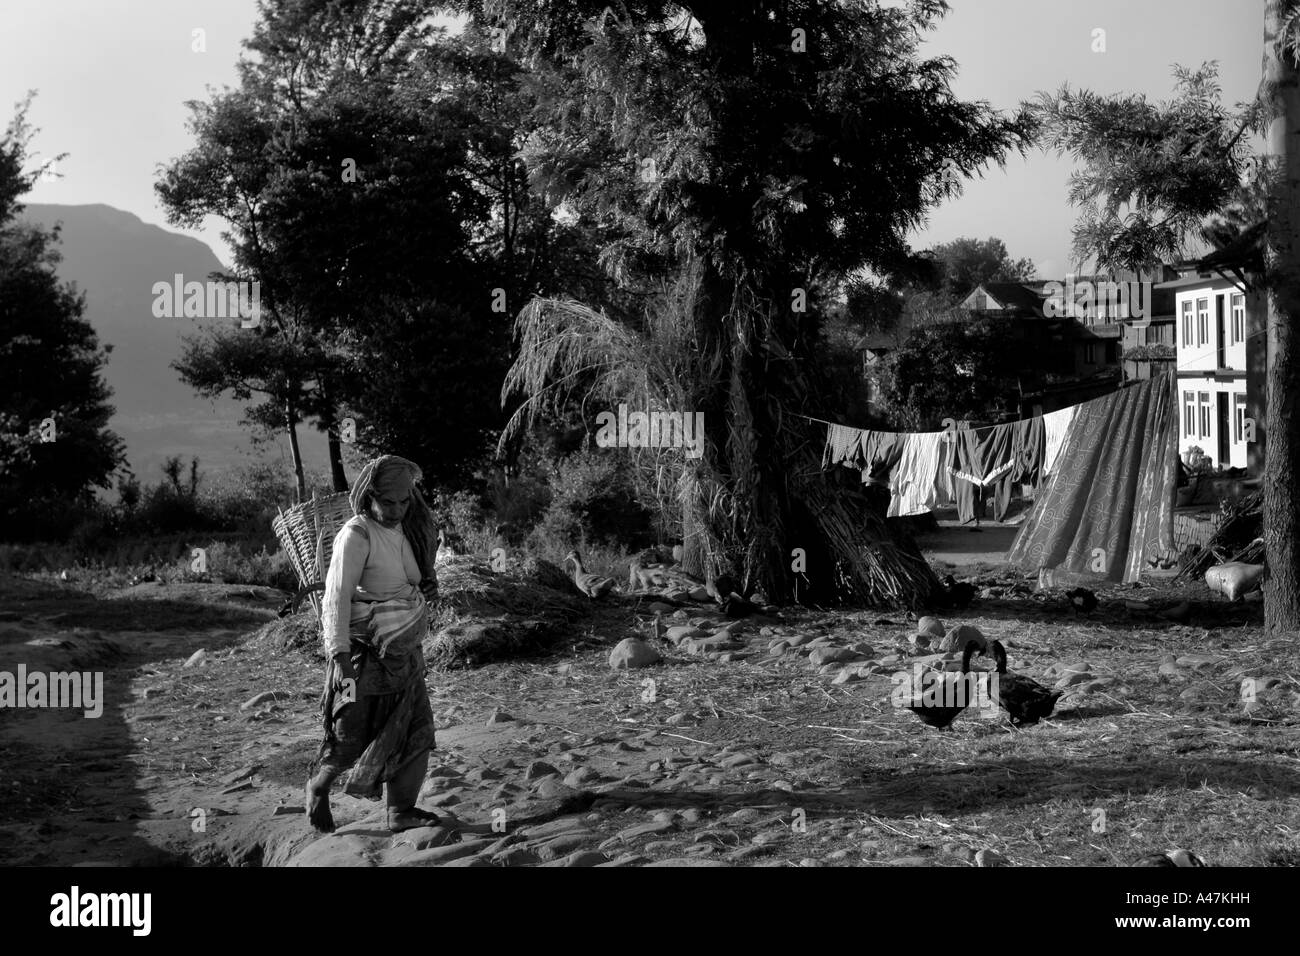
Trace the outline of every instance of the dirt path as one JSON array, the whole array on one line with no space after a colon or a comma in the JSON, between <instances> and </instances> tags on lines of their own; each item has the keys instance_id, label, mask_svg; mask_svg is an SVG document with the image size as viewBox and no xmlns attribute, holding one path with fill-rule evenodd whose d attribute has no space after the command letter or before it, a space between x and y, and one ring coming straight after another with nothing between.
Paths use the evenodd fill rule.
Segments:
<instances>
[{"instance_id":1,"label":"dirt path","mask_svg":"<svg viewBox=\"0 0 1300 956\"><path fill-rule=\"evenodd\" d=\"M1013 669L1067 689L1052 720L1023 732L969 712L943 733L890 706L891 674L931 655L906 641L914 628L899 616L789 612L780 620L746 621L730 649L661 645L665 662L642 670L611 672L608 649L649 620L644 608L607 608L554 656L431 675L428 686L441 729L421 803L446 815L448 824L392 836L383 828L380 804L335 796L339 832L319 838L305 826L299 788L321 738L316 707L323 665L313 650L282 646L272 632L258 632L281 600L277 592L211 586L201 593L139 587L102 601L42 582L0 580L0 667L104 667L108 704L98 721L59 711L0 711L0 862L11 864L192 863L214 865L647 865L655 864L970 865L983 850L982 863L1108 865L1173 845L1190 847L1214 863L1257 865L1300 862L1294 822L1300 815L1300 689L1287 674L1294 646L1262 639L1257 605L1231 608L1199 599L1186 626L1163 621L1150 612L1179 596L1116 588L1091 620L1076 623L1055 596L1027 595L1007 581L985 581L999 594L946 623L971 623L1008 644ZM1262 699L1244 714L1238 687L1245 676L1258 677ZM723 622L681 612L711 632Z\"/></svg>"}]
</instances>

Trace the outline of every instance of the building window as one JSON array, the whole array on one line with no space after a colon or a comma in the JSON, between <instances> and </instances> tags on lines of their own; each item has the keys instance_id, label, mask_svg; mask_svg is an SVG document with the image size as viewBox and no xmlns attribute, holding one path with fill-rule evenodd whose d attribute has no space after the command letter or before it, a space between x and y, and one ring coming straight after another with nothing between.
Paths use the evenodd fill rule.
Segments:
<instances>
[{"instance_id":1,"label":"building window","mask_svg":"<svg viewBox=\"0 0 1300 956\"><path fill-rule=\"evenodd\" d=\"M1203 346L1210 343L1209 326L1209 298L1201 298L1197 300L1197 316L1198 346Z\"/></svg>"},{"instance_id":2,"label":"building window","mask_svg":"<svg viewBox=\"0 0 1300 956\"><path fill-rule=\"evenodd\" d=\"M1206 392L1201 392L1198 397L1199 413L1199 428L1198 437L1202 439L1207 439L1211 437L1211 415L1210 394Z\"/></svg>"},{"instance_id":3,"label":"building window","mask_svg":"<svg viewBox=\"0 0 1300 956\"><path fill-rule=\"evenodd\" d=\"M1233 294L1231 301L1231 323L1233 343L1243 343L1245 339L1245 317L1244 294Z\"/></svg>"},{"instance_id":4,"label":"building window","mask_svg":"<svg viewBox=\"0 0 1300 956\"><path fill-rule=\"evenodd\" d=\"M1192 344L1193 314L1193 303L1189 300L1182 303L1182 345L1189 348Z\"/></svg>"},{"instance_id":5,"label":"building window","mask_svg":"<svg viewBox=\"0 0 1300 956\"><path fill-rule=\"evenodd\" d=\"M1096 343L1089 343L1085 345L1085 364L1098 364L1098 352Z\"/></svg>"},{"instance_id":6,"label":"building window","mask_svg":"<svg viewBox=\"0 0 1300 956\"><path fill-rule=\"evenodd\" d=\"M1245 395L1237 393L1233 397L1235 434L1234 435L1235 443L1239 444L1243 442L1245 433L1246 403Z\"/></svg>"},{"instance_id":7,"label":"building window","mask_svg":"<svg viewBox=\"0 0 1300 956\"><path fill-rule=\"evenodd\" d=\"M1183 391L1184 413L1184 437L1193 437L1195 434L1195 411L1194 394L1189 391Z\"/></svg>"}]
</instances>

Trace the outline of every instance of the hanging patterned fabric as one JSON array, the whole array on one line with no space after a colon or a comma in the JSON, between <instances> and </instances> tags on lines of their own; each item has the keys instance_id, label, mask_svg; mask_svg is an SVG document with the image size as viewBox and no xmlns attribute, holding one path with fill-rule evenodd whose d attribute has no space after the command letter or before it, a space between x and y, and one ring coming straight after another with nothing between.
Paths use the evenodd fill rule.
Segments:
<instances>
[{"instance_id":1,"label":"hanging patterned fabric","mask_svg":"<svg viewBox=\"0 0 1300 956\"><path fill-rule=\"evenodd\" d=\"M891 483L892 497L887 516L904 516L920 514L931 511L937 500L935 477L938 471L946 432L906 433L899 462Z\"/></svg>"},{"instance_id":2,"label":"hanging patterned fabric","mask_svg":"<svg viewBox=\"0 0 1300 956\"><path fill-rule=\"evenodd\" d=\"M1007 556L1008 562L1039 574L1040 587L1068 586L1093 580L1136 582L1149 564L1173 550L1173 515L1178 457L1178 410L1173 397L1175 373L1169 372L1078 406L1053 466L1054 472Z\"/></svg>"},{"instance_id":3,"label":"hanging patterned fabric","mask_svg":"<svg viewBox=\"0 0 1300 956\"><path fill-rule=\"evenodd\" d=\"M1052 475L1053 467L1077 410L1081 406L1073 405L1042 416L1045 433L1045 449L1043 473L1044 477Z\"/></svg>"}]
</instances>

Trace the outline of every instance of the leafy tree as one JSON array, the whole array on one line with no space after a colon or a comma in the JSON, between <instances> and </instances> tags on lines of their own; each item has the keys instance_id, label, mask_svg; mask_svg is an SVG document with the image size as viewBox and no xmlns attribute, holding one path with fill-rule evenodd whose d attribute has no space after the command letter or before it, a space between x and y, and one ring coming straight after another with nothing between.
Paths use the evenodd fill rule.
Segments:
<instances>
[{"instance_id":1,"label":"leafy tree","mask_svg":"<svg viewBox=\"0 0 1300 956\"><path fill-rule=\"evenodd\" d=\"M1255 99L1230 111L1221 106L1215 65L1175 69L1177 96L1168 103L1154 104L1137 95L1106 96L1064 88L1056 94L1041 93L1035 111L1047 134L1045 145L1082 161L1071 180L1070 199L1084 208L1074 234L1075 257L1081 262L1095 258L1099 266L1136 270L1187 255L1198 237L1215 247L1203 262L1242 282L1252 326L1267 329L1267 451L1264 473L1264 527L1269 579L1264 588L1266 625L1271 629L1300 629L1300 413L1300 355L1291 342L1296 321L1300 321L1300 191L1300 145L1295 142L1300 123L1300 5L1294 0L1269 0L1265 14L1264 77ZM1266 133L1268 149L1264 158L1251 157L1245 133Z\"/></svg>"},{"instance_id":2,"label":"leafy tree","mask_svg":"<svg viewBox=\"0 0 1300 956\"><path fill-rule=\"evenodd\" d=\"M677 335L691 342L707 375L691 385L709 437L703 459L680 464L687 567L738 571L745 582L781 599L791 593L790 547L801 546L824 560L821 582L830 583L835 562L848 569L843 591L866 600L916 601L927 597L934 579L918 554L891 550L881 528L847 511L817 476L818 430L797 418L814 392L816 329L832 288L857 269L892 276L914 260L904 235L952 190L953 172L964 175L1024 144L1029 125L951 96L952 61L918 58L919 38L945 10L940 2L921 2L905 10L836 2L637 2L617 5L575 0L466 2L457 5L485 27L503 29L506 47L533 64L548 92L547 119L525 153L536 185L552 203L611 230L599 259L620 284L632 287L647 276L698 276L697 294ZM610 347L618 333L571 306L545 303L521 316L521 334L541 350L521 349L512 383L534 398L583 366L604 370L602 397L615 398L620 364L643 350ZM669 397L680 387L665 379L650 390Z\"/></svg>"},{"instance_id":3,"label":"leafy tree","mask_svg":"<svg viewBox=\"0 0 1300 956\"><path fill-rule=\"evenodd\" d=\"M984 282L1029 281L1035 276L1035 267L1031 259L1025 258L1015 260L1011 259L1002 240L994 236L982 241L972 238L964 237L935 246L929 253L937 266L934 289L958 301L965 298L973 289Z\"/></svg>"},{"instance_id":4,"label":"leafy tree","mask_svg":"<svg viewBox=\"0 0 1300 956\"><path fill-rule=\"evenodd\" d=\"M1000 322L986 319L913 329L900 348L888 355L881 381L883 404L890 409L899 431L939 431L944 417L984 425L1015 412L1007 397L1016 393L1019 371L1026 367L1017 349L1008 342Z\"/></svg>"},{"instance_id":5,"label":"leafy tree","mask_svg":"<svg viewBox=\"0 0 1300 956\"><path fill-rule=\"evenodd\" d=\"M30 190L42 170L26 171L27 149L34 132L25 119L32 99L31 94L19 104L0 141L0 516L7 534L17 538L50 532L71 503L90 504L94 488L111 488L111 477L125 462L123 441L106 426L113 411L102 372L110 346L101 347L89 322L84 319L85 296L58 282L53 269L59 260L57 227L49 232L16 221L23 208L18 199Z\"/></svg>"}]
</instances>

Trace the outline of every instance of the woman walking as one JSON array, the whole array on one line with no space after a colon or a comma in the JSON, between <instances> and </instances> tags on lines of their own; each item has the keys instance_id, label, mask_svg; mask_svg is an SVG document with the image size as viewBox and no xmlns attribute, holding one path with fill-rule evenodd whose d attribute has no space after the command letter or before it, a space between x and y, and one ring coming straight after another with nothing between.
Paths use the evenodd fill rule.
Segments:
<instances>
[{"instance_id":1,"label":"woman walking","mask_svg":"<svg viewBox=\"0 0 1300 956\"><path fill-rule=\"evenodd\" d=\"M435 741L433 716L424 683L425 671L422 641L428 629L428 604L437 597L435 530L431 513L415 485L422 473L415 463L387 454L369 462L358 477L349 497L354 515L335 537L322 603L322 627L328 665L322 702L325 738L305 790L309 823L321 833L335 829L328 798L332 783L351 768L345 792L375 800L386 783L387 823L392 832L438 823L438 816L415 806Z\"/></svg>"}]
</instances>

